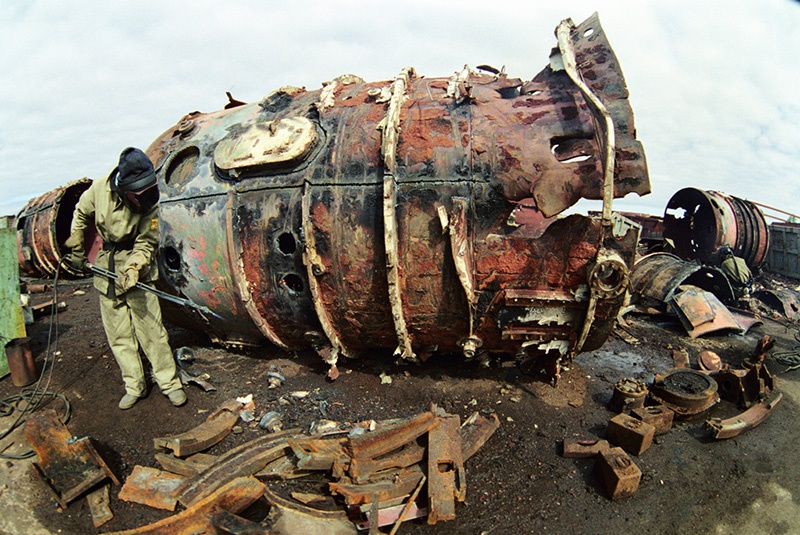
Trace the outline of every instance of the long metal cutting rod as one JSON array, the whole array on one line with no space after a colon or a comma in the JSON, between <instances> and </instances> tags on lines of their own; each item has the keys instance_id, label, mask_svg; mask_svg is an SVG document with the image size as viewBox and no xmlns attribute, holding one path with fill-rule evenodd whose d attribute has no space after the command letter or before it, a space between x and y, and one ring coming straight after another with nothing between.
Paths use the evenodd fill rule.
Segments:
<instances>
[{"instance_id":1,"label":"long metal cutting rod","mask_svg":"<svg viewBox=\"0 0 800 535\"><path fill-rule=\"evenodd\" d=\"M199 305L188 299L175 296L167 293L145 284L137 282L134 287L154 294L163 300L194 309L204 315L210 315L222 320L222 317L215 313L205 306ZM105 277L113 281L118 279L117 273L105 269L89 263L87 266L90 271L94 273Z\"/></svg>"}]
</instances>

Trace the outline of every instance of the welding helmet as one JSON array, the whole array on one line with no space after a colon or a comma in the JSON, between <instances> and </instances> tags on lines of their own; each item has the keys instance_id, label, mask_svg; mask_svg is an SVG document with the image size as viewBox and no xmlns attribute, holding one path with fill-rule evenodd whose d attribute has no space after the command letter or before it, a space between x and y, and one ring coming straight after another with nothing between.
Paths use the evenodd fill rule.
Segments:
<instances>
[{"instance_id":1,"label":"welding helmet","mask_svg":"<svg viewBox=\"0 0 800 535\"><path fill-rule=\"evenodd\" d=\"M130 147L123 150L120 156L118 167L112 172L111 179L112 190L116 192L124 204L133 211L139 213L147 212L158 202L159 194L154 167L148 156L140 149Z\"/></svg>"}]
</instances>

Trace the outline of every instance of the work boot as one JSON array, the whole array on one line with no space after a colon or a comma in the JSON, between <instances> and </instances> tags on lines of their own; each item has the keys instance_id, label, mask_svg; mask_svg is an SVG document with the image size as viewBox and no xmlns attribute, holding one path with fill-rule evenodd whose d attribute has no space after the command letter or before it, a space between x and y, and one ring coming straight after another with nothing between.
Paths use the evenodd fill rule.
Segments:
<instances>
[{"instance_id":1,"label":"work boot","mask_svg":"<svg viewBox=\"0 0 800 535\"><path fill-rule=\"evenodd\" d=\"M187 397L183 389L181 389L169 393L167 396L172 404L177 407L182 405L187 402Z\"/></svg>"},{"instance_id":2,"label":"work boot","mask_svg":"<svg viewBox=\"0 0 800 535\"><path fill-rule=\"evenodd\" d=\"M136 396L128 393L126 393L121 399L118 405L120 409L125 410L130 408L140 399Z\"/></svg>"}]
</instances>

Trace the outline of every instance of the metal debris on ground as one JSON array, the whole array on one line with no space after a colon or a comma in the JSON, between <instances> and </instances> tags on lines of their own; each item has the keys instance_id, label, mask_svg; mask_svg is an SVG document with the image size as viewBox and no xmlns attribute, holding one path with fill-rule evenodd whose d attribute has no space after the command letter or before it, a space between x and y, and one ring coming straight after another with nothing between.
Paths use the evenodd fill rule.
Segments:
<instances>
[{"instance_id":1,"label":"metal debris on ground","mask_svg":"<svg viewBox=\"0 0 800 535\"><path fill-rule=\"evenodd\" d=\"M459 416L449 414L434 405L430 410L406 419L363 422L354 426L363 432L356 434L339 430L339 424L329 421L327 434L311 437L296 429L262 436L216 456L199 453L184 459L160 453L155 457L167 472L136 466L119 498L161 508L174 509L176 503L182 504L187 510L161 522L125 533L156 533L158 529L174 529L186 534L211 522L216 526L225 522L248 529L268 529L262 525L238 521L234 515L208 516L209 509L197 509L225 491L226 486L253 476L269 481L302 481L309 476L327 481L328 495L298 491L287 492L262 488L247 496L264 495L272 507L268 521L272 530L264 533L294 533L303 526L303 533L355 533L356 526L376 532L379 526L394 525L394 533L404 521L426 516L430 524L455 518L455 503L466 499L466 475L464 464L489 438L500 424L495 414L488 418L475 413L461 425ZM195 511L198 517L190 521L187 516L188 511ZM224 506L231 514L238 511ZM426 498L419 497L427 489Z\"/></svg>"},{"instance_id":2,"label":"metal debris on ground","mask_svg":"<svg viewBox=\"0 0 800 535\"><path fill-rule=\"evenodd\" d=\"M764 400L752 406L744 412L734 417L724 420L716 418L706 420L705 425L711 430L712 434L715 439L726 439L735 437L746 431L759 425L769 417L775 407L779 404L782 399L782 394L778 393L771 401Z\"/></svg>"},{"instance_id":3,"label":"metal debris on ground","mask_svg":"<svg viewBox=\"0 0 800 535\"><path fill-rule=\"evenodd\" d=\"M626 414L618 414L612 418L609 422L606 434L609 442L621 447L626 451L634 455L639 456L651 446L655 431L654 426Z\"/></svg>"},{"instance_id":4,"label":"metal debris on ground","mask_svg":"<svg viewBox=\"0 0 800 535\"><path fill-rule=\"evenodd\" d=\"M650 389L650 396L656 402L674 411L676 419L690 419L698 417L707 411L720 400L717 382L704 373L689 369L680 369L666 374L657 374L653 384Z\"/></svg>"},{"instance_id":5,"label":"metal debris on ground","mask_svg":"<svg viewBox=\"0 0 800 535\"><path fill-rule=\"evenodd\" d=\"M239 419L239 414L244 404L237 400L228 400L218 409L210 415L203 423L191 430L178 435L156 438L154 440L154 448L159 449L171 449L176 457L185 457L203 451L218 443L228 434Z\"/></svg>"},{"instance_id":6,"label":"metal debris on ground","mask_svg":"<svg viewBox=\"0 0 800 535\"><path fill-rule=\"evenodd\" d=\"M723 305L715 295L711 293L692 286L685 286L682 291L674 296L669 303L692 339L697 337L721 331L732 331L740 333L744 333L754 326L762 322L758 319L747 315L742 312L735 313Z\"/></svg>"},{"instance_id":7,"label":"metal debris on ground","mask_svg":"<svg viewBox=\"0 0 800 535\"><path fill-rule=\"evenodd\" d=\"M615 384L609 406L610 410L617 413L627 412L635 408L640 408L644 406L645 399L648 393L648 389L643 382L630 378L626 378L619 381Z\"/></svg>"},{"instance_id":8,"label":"metal debris on ground","mask_svg":"<svg viewBox=\"0 0 800 535\"><path fill-rule=\"evenodd\" d=\"M632 496L637 491L642 474L640 470L621 447L600 450L595 466L596 471L600 476L602 482L610 498L616 500Z\"/></svg>"},{"instance_id":9,"label":"metal debris on ground","mask_svg":"<svg viewBox=\"0 0 800 535\"><path fill-rule=\"evenodd\" d=\"M59 419L54 410L45 409L37 412L28 418L24 429L27 439L38 456L38 462L33 463L37 473L55 496L59 504L64 508L72 501L108 477L119 486L119 481L95 449L89 437L75 438L66 426Z\"/></svg>"}]
</instances>

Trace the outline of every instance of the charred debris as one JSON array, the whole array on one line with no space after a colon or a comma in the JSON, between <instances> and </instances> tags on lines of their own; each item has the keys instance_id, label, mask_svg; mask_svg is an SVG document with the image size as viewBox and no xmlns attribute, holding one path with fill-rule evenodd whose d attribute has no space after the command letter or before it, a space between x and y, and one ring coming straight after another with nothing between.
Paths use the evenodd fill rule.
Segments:
<instances>
[{"instance_id":1,"label":"charred debris","mask_svg":"<svg viewBox=\"0 0 800 535\"><path fill-rule=\"evenodd\" d=\"M780 264L770 245L775 232L758 204L718 192L687 188L675 193L662 216L612 212L612 199L650 191L644 151L637 139L623 73L595 15L577 26L567 19L556 28L557 44L543 70L527 82L492 68L464 69L447 78L426 78L407 67L392 81L370 83L345 74L315 90L285 86L252 105L234 100L218 112L188 114L151 144L147 152L156 165L160 191L159 290L199 305L191 308L163 302L167 320L203 331L223 346L244 347L269 342L288 351L314 349L329 366L328 377L336 379L340 358L355 358L371 349L389 349L405 361L422 362L438 353L459 353L469 362L504 354L553 383L576 354L600 348L612 333L635 345L625 317L670 317L692 338L752 329L764 316L797 319L798 291L763 274L762 268ZM328 533L371 532L425 516L429 524L452 519L468 491L464 464L499 426L498 418L476 415L465 422L437 407L403 420L361 422L345 428L333 422L307 430L280 430L280 413L254 414L251 398L227 401L198 428L153 441L161 469L137 466L125 480L120 499L178 512L159 523L123 533L280 533L299 524ZM781 399L764 359L775 343L765 335L749 358L734 370L712 352L675 351L674 366L647 384L630 377L615 385L609 407L613 413L605 437L563 441L563 456L596 458L598 474L612 500L635 494L642 474L629 455L639 456L678 419L703 419L720 400L736 404L744 411L734 419L705 419L711 437L730 438L763 422ZM81 276L62 263L74 205L91 180L82 179L33 199L16 217L20 271L31 276L53 276L61 265L67 276ZM39 455L38 472L63 506L106 479L119 483L87 439L79 444L59 440L70 432L51 414L39 415L28 437ZM241 421L263 428L263 436L216 457L204 453ZM272 506L270 532L236 515L263 496ZM88 496L98 527L109 519L107 485ZM280 481L321 477L327 482L306 492L281 493ZM562 215L581 198L603 200L601 213ZM80 475L60 473L50 457L87 466ZM741 261L752 279L723 266L720 250ZM780 226L782 244L796 238L789 223ZM88 235L87 252L102 246ZM790 247L780 248L782 267Z\"/></svg>"}]
</instances>

